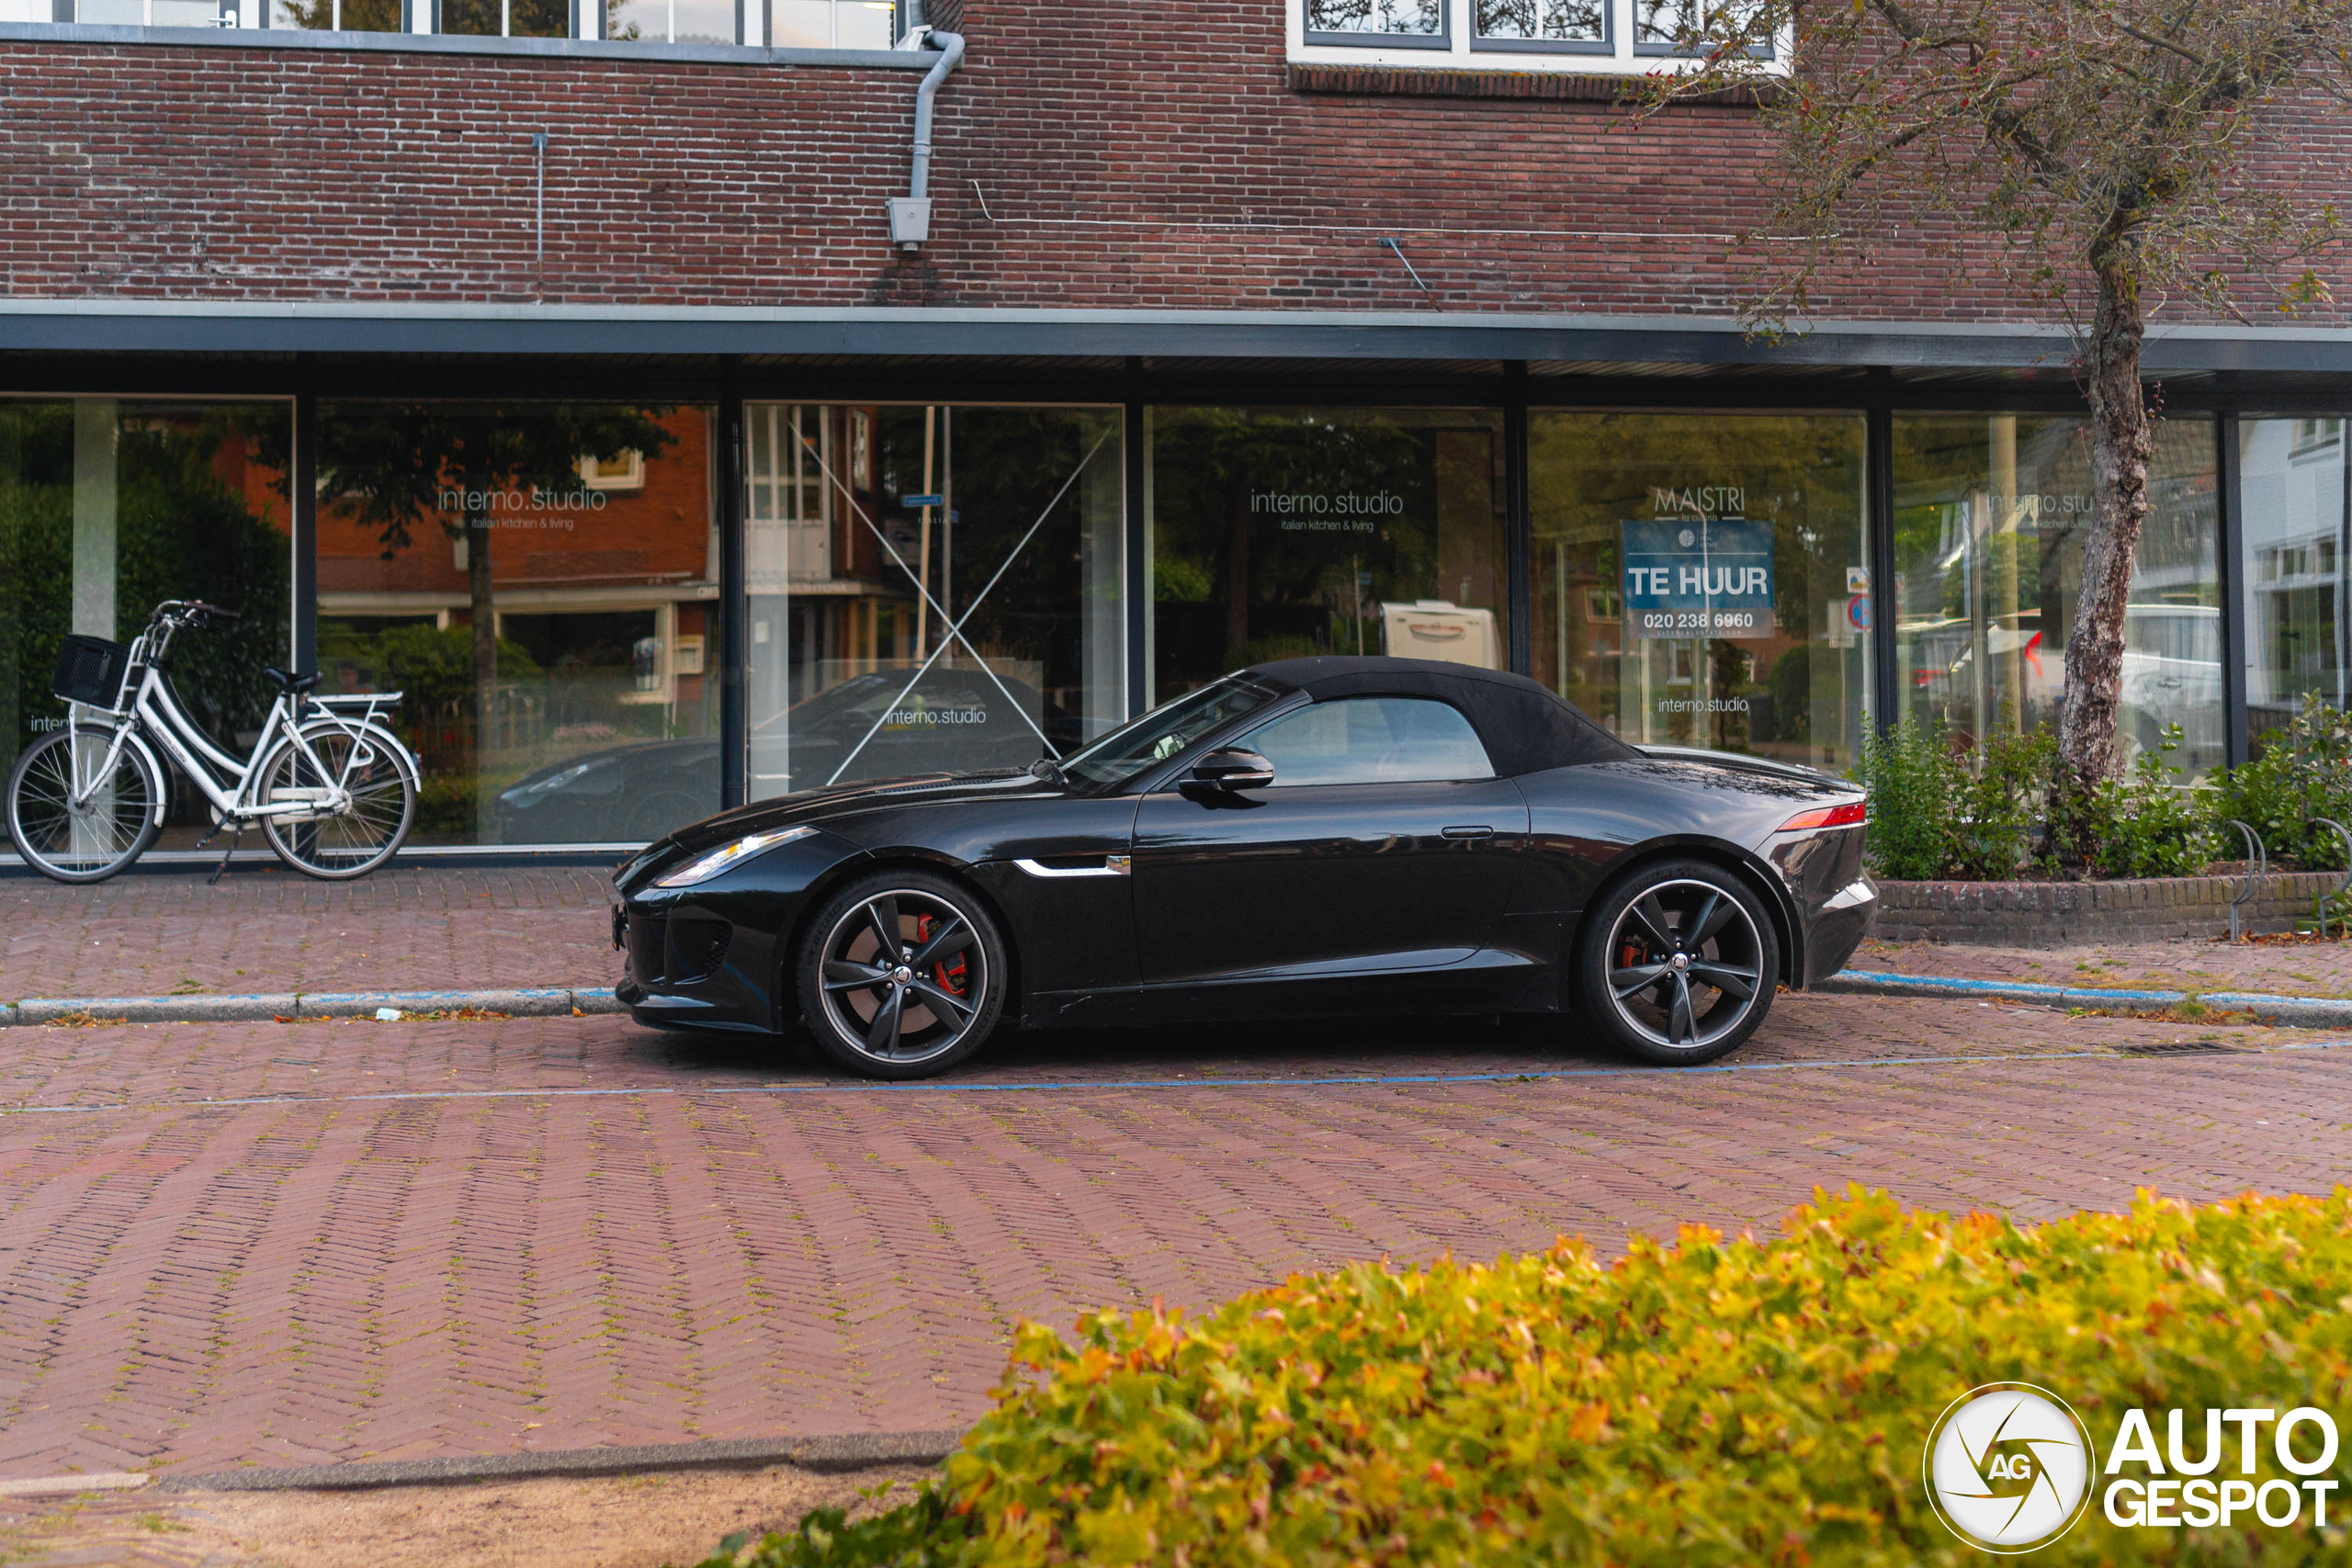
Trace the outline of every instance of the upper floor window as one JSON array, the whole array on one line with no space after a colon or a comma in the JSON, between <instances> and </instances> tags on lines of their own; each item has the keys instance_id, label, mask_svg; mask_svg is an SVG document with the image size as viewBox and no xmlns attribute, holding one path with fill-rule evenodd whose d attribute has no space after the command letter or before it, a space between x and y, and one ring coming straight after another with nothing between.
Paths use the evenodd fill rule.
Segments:
<instances>
[{"instance_id":1,"label":"upper floor window","mask_svg":"<svg viewBox=\"0 0 2352 1568\"><path fill-rule=\"evenodd\" d=\"M0 0L0 21L144 27L251 28L511 39L587 39L626 43L688 43L821 50L890 51L899 39L898 0Z\"/></svg>"},{"instance_id":2,"label":"upper floor window","mask_svg":"<svg viewBox=\"0 0 2352 1568\"><path fill-rule=\"evenodd\" d=\"M1693 52L1690 40L1705 36L1715 17L1736 14L1754 0L1290 0L1288 53L1293 62L1306 63L1477 67L1495 70L1635 73L1679 69L1676 58ZM1786 49L1769 51L1775 60L1785 59Z\"/></svg>"},{"instance_id":3,"label":"upper floor window","mask_svg":"<svg viewBox=\"0 0 2352 1568\"><path fill-rule=\"evenodd\" d=\"M1307 0L1306 35L1311 41L1348 43L1369 38L1395 46L1445 47L1447 0Z\"/></svg>"},{"instance_id":4,"label":"upper floor window","mask_svg":"<svg viewBox=\"0 0 2352 1568\"><path fill-rule=\"evenodd\" d=\"M1606 46L1609 37L1607 6L1603 0L1474 0L1474 48L1512 51L1573 47L1580 51Z\"/></svg>"}]
</instances>

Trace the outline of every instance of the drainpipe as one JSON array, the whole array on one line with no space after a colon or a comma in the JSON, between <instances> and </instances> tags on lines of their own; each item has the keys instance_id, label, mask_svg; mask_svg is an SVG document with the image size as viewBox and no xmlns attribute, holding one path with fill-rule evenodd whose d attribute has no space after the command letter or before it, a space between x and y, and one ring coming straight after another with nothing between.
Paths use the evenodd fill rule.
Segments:
<instances>
[{"instance_id":1,"label":"drainpipe","mask_svg":"<svg viewBox=\"0 0 2352 1568\"><path fill-rule=\"evenodd\" d=\"M931 206L928 191L935 94L947 76L956 69L966 50L962 35L931 29L922 20L921 0L912 0L907 47L934 47L942 51L918 89L913 137L910 192L907 197L888 198L892 242L907 253L916 252L928 237Z\"/></svg>"}]
</instances>

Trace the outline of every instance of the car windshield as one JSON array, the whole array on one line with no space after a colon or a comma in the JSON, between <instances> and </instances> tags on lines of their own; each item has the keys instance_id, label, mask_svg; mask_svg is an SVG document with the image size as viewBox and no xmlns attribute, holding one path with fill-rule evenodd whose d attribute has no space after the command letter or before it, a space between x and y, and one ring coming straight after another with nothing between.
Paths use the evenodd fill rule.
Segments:
<instances>
[{"instance_id":1,"label":"car windshield","mask_svg":"<svg viewBox=\"0 0 2352 1568\"><path fill-rule=\"evenodd\" d=\"M1124 784L1158 762L1177 754L1204 734L1274 701L1275 693L1230 676L1157 707L1059 762L1063 777L1110 790Z\"/></svg>"}]
</instances>

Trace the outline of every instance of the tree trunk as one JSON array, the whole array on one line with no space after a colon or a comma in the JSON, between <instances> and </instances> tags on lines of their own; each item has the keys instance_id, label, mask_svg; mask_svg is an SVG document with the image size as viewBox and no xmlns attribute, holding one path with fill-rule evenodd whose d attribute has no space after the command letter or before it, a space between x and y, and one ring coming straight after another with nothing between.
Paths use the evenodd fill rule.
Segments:
<instances>
[{"instance_id":1,"label":"tree trunk","mask_svg":"<svg viewBox=\"0 0 2352 1568\"><path fill-rule=\"evenodd\" d=\"M2086 806L2093 790L2119 774L2117 737L2126 612L2137 542L2149 508L2148 476L2154 440L2140 377L2145 325L2132 268L2111 258L2098 267L2100 294L2089 341L2087 371L2094 511L2083 547L2081 585L2067 649L2060 730L2059 851L2067 864L2083 865L2095 852Z\"/></svg>"}]
</instances>

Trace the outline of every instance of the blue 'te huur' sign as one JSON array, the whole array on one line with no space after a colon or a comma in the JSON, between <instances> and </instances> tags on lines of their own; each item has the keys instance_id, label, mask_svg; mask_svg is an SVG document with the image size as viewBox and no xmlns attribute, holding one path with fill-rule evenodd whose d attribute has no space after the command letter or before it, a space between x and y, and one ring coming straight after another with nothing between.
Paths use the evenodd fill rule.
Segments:
<instances>
[{"instance_id":1,"label":"blue 'te huur' sign","mask_svg":"<svg viewBox=\"0 0 2352 1568\"><path fill-rule=\"evenodd\" d=\"M1767 637L1774 635L1773 525L1763 520L1627 520L1622 523L1624 613L1638 637Z\"/></svg>"}]
</instances>

